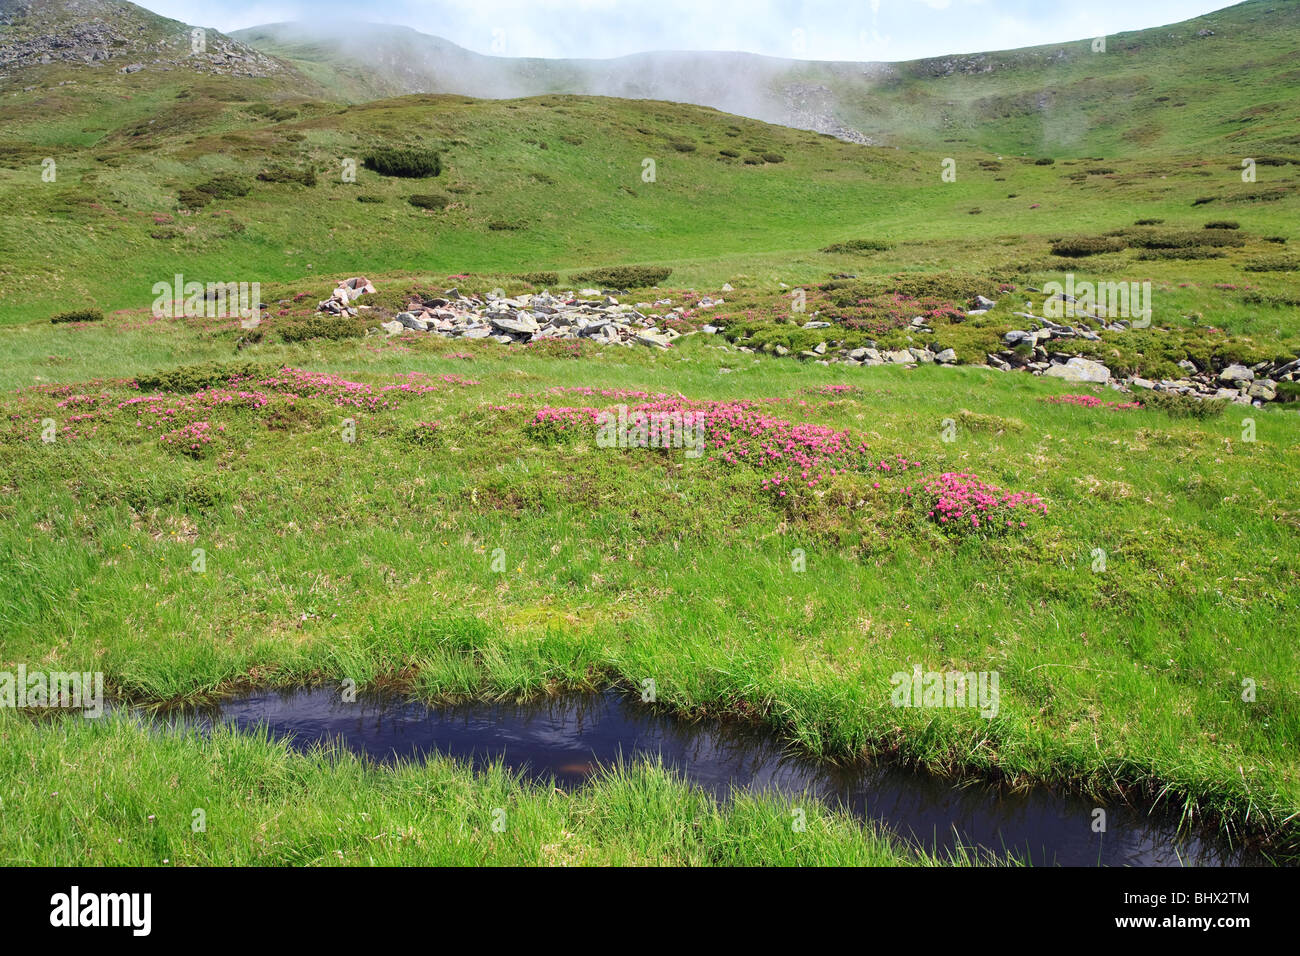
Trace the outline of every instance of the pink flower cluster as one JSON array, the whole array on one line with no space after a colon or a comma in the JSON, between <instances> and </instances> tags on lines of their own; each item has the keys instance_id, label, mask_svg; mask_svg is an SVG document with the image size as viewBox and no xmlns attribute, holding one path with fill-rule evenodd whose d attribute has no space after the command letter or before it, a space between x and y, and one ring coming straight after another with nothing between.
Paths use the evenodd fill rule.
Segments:
<instances>
[{"instance_id":1,"label":"pink flower cluster","mask_svg":"<svg viewBox=\"0 0 1300 956\"><path fill-rule=\"evenodd\" d=\"M982 532L992 534L1027 525L1026 518L1037 518L1046 514L1046 505L1037 494L1026 492L1006 492L994 485L983 482L977 475L967 472L947 472L926 479L914 489L909 485L904 491L908 496L921 495L921 503L927 508L927 516L952 533Z\"/></svg>"},{"instance_id":2,"label":"pink flower cluster","mask_svg":"<svg viewBox=\"0 0 1300 956\"><path fill-rule=\"evenodd\" d=\"M586 397L600 397L620 400L633 399L648 401L666 399L670 397L667 393L649 393L644 391L618 388L595 389L584 386L556 386L546 390L547 394L559 396L566 394L577 394Z\"/></svg>"},{"instance_id":3,"label":"pink flower cluster","mask_svg":"<svg viewBox=\"0 0 1300 956\"><path fill-rule=\"evenodd\" d=\"M1084 394L1066 394L1046 397L1039 400L1049 404L1068 405L1091 408L1103 407L1115 410L1125 410L1141 408L1141 402L1106 402L1096 396Z\"/></svg>"},{"instance_id":4,"label":"pink flower cluster","mask_svg":"<svg viewBox=\"0 0 1300 956\"><path fill-rule=\"evenodd\" d=\"M819 394L840 395L850 393L858 390L856 386L849 384L828 384L805 389L807 392Z\"/></svg>"},{"instance_id":5,"label":"pink flower cluster","mask_svg":"<svg viewBox=\"0 0 1300 956\"><path fill-rule=\"evenodd\" d=\"M650 439L670 428L701 429L707 457L731 465L746 465L766 473L761 486L785 497L782 485L796 483L812 488L822 481L841 472L871 470L887 473L901 473L921 465L901 455L873 460L865 443L853 441L848 431L810 423L795 423L767 414L756 401L697 401L675 396L628 407L626 414L629 421L644 415ZM539 409L529 426L535 431L567 431L574 428L593 428L600 424L601 411L592 407L546 406Z\"/></svg>"},{"instance_id":6,"label":"pink flower cluster","mask_svg":"<svg viewBox=\"0 0 1300 956\"><path fill-rule=\"evenodd\" d=\"M266 406L272 398L267 393L258 391L234 391L214 388L185 396L170 396L162 394L153 394L131 398L117 404L118 409L134 411L137 417L136 425L152 431L155 425L166 426L189 417L220 408L241 408L257 410Z\"/></svg>"},{"instance_id":7,"label":"pink flower cluster","mask_svg":"<svg viewBox=\"0 0 1300 956\"><path fill-rule=\"evenodd\" d=\"M160 440L165 444L171 446L187 454L196 456L202 452L204 448L212 442L215 436L212 425L206 421L195 421L163 434ZM215 432L224 432L224 425L216 425Z\"/></svg>"},{"instance_id":8,"label":"pink flower cluster","mask_svg":"<svg viewBox=\"0 0 1300 956\"><path fill-rule=\"evenodd\" d=\"M434 377L418 372L408 373L402 381L374 387L367 383L347 380L335 374L310 372L300 369L286 367L275 375L255 382L258 387L291 396L327 400L340 407L354 407L371 412L395 406L390 398L411 396L440 391L437 382L464 387L478 385L482 382L453 374L446 374Z\"/></svg>"}]
</instances>

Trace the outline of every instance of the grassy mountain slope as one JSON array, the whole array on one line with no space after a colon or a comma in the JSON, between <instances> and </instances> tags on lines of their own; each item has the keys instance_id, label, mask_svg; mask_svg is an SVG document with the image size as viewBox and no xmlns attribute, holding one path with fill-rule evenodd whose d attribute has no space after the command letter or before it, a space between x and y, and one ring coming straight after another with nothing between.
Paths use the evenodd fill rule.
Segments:
<instances>
[{"instance_id":1,"label":"grassy mountain slope","mask_svg":"<svg viewBox=\"0 0 1300 956\"><path fill-rule=\"evenodd\" d=\"M602 60L533 60L483 56L407 28L372 25L348 29L281 23L235 32L251 45L293 62L343 97L356 100L412 92L442 92L511 97L557 92L663 99L704 105L768 121L833 132L843 126L860 131L876 143L940 149L950 144L999 152L1110 157L1214 145L1223 149L1294 148L1299 107L1300 4L1293 0L1254 0L1181 23L1107 37L1105 53L1094 52L1091 38L1024 49L892 63L805 62L732 53L656 53Z\"/></svg>"}]
</instances>

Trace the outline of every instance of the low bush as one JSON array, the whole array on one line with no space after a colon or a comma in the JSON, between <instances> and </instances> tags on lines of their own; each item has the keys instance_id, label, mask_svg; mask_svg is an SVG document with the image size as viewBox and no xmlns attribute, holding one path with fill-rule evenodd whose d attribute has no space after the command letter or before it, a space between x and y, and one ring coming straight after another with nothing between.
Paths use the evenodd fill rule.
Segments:
<instances>
[{"instance_id":1,"label":"low bush","mask_svg":"<svg viewBox=\"0 0 1300 956\"><path fill-rule=\"evenodd\" d=\"M1205 223L1203 227L1205 229L1236 230L1240 229L1240 225L1238 221L1222 220L1216 220Z\"/></svg>"},{"instance_id":2,"label":"low bush","mask_svg":"<svg viewBox=\"0 0 1300 956\"><path fill-rule=\"evenodd\" d=\"M672 272L672 268L652 266L617 266L593 269L571 275L571 280L576 283L584 283L615 288L641 288L655 286L667 279Z\"/></svg>"},{"instance_id":3,"label":"low bush","mask_svg":"<svg viewBox=\"0 0 1300 956\"><path fill-rule=\"evenodd\" d=\"M1213 399L1205 400L1174 392L1152 392L1143 393L1142 401L1143 407L1158 409L1175 418L1184 418L1207 419L1223 415L1228 403L1226 399Z\"/></svg>"},{"instance_id":4,"label":"low bush","mask_svg":"<svg viewBox=\"0 0 1300 956\"><path fill-rule=\"evenodd\" d=\"M140 390L147 392L168 392L191 393L217 385L227 384L234 378L258 378L274 373L279 366L264 363L246 362L220 363L210 362L201 364L183 365L167 370L150 373L137 377L136 382Z\"/></svg>"},{"instance_id":5,"label":"low bush","mask_svg":"<svg viewBox=\"0 0 1300 956\"><path fill-rule=\"evenodd\" d=\"M1120 251L1126 248L1128 243L1121 237L1092 237L1080 236L1060 239L1052 243L1051 250L1052 254L1059 256L1071 258L1080 258L1100 254Z\"/></svg>"},{"instance_id":6,"label":"low bush","mask_svg":"<svg viewBox=\"0 0 1300 956\"><path fill-rule=\"evenodd\" d=\"M313 188L317 183L317 177L315 171L310 168L294 168L279 166L274 166L258 173L257 179L264 182L297 184Z\"/></svg>"},{"instance_id":7,"label":"low bush","mask_svg":"<svg viewBox=\"0 0 1300 956\"><path fill-rule=\"evenodd\" d=\"M104 320L104 315L101 310L93 309L83 309L62 312L50 318L51 324L59 324L77 322L94 322Z\"/></svg>"},{"instance_id":8,"label":"low bush","mask_svg":"<svg viewBox=\"0 0 1300 956\"><path fill-rule=\"evenodd\" d=\"M546 271L539 271L520 274L513 276L518 280L534 286L551 287L558 285L560 280L558 272Z\"/></svg>"},{"instance_id":9,"label":"low bush","mask_svg":"<svg viewBox=\"0 0 1300 956\"><path fill-rule=\"evenodd\" d=\"M437 151L412 147L395 148L386 147L373 150L364 157L363 166L383 176L406 178L425 178L438 176L441 172L441 157Z\"/></svg>"},{"instance_id":10,"label":"low bush","mask_svg":"<svg viewBox=\"0 0 1300 956\"><path fill-rule=\"evenodd\" d=\"M214 199L228 199L237 198L247 195L252 189L251 183L241 177L228 174L220 174L194 187L198 192L203 193Z\"/></svg>"},{"instance_id":11,"label":"low bush","mask_svg":"<svg viewBox=\"0 0 1300 956\"><path fill-rule=\"evenodd\" d=\"M415 194L408 197L408 203L418 208L434 210L443 210L450 204L451 198L445 194L437 193L435 194Z\"/></svg>"},{"instance_id":12,"label":"low bush","mask_svg":"<svg viewBox=\"0 0 1300 956\"><path fill-rule=\"evenodd\" d=\"M824 253L851 253L877 251L886 251L892 248L892 244L882 240L866 239L857 239L833 244L819 250Z\"/></svg>"},{"instance_id":13,"label":"low bush","mask_svg":"<svg viewBox=\"0 0 1300 956\"><path fill-rule=\"evenodd\" d=\"M362 337L367 329L365 323L358 318L320 314L289 321L275 329L284 343L300 342L313 339L340 340Z\"/></svg>"},{"instance_id":14,"label":"low bush","mask_svg":"<svg viewBox=\"0 0 1300 956\"><path fill-rule=\"evenodd\" d=\"M1258 273L1267 272L1294 272L1300 269L1300 260L1285 256L1264 256L1248 261L1243 267L1245 271Z\"/></svg>"}]
</instances>

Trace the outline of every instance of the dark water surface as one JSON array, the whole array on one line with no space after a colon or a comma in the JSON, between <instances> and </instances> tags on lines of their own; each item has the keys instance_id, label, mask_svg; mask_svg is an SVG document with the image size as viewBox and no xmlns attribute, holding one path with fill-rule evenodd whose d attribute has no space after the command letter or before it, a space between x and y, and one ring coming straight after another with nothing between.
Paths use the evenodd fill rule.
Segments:
<instances>
[{"instance_id":1,"label":"dark water surface","mask_svg":"<svg viewBox=\"0 0 1300 956\"><path fill-rule=\"evenodd\" d=\"M468 761L477 767L497 761L534 779L554 778L560 787L578 787L600 767L625 759L659 757L687 780L723 799L734 789L813 795L830 804L845 807L858 817L882 823L904 837L940 854L959 846L1015 855L1036 864L1080 866L1251 865L1259 860L1212 834L1179 835L1176 820L1120 804L1106 806L1106 833L1092 832L1094 800L1041 788L1018 792L988 785L966 785L887 764L836 766L791 752L774 733L761 727L718 721L691 722L669 717L617 693L573 696L522 705L477 703L436 709L404 699L359 696L355 703L343 703L336 687L281 692L265 691L234 698L189 715L205 726L217 722L248 728L262 725L300 750L330 739L381 762L440 754Z\"/></svg>"}]
</instances>

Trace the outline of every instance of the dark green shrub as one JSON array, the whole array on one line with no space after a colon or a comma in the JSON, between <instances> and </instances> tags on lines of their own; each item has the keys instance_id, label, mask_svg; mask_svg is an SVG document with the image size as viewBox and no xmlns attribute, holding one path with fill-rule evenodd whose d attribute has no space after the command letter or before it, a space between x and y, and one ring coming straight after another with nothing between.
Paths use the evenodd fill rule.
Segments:
<instances>
[{"instance_id":1,"label":"dark green shrub","mask_svg":"<svg viewBox=\"0 0 1300 956\"><path fill-rule=\"evenodd\" d=\"M58 324L76 322L89 322L102 321L104 317L102 310L92 309L84 309L62 312L50 318L51 324Z\"/></svg>"},{"instance_id":2,"label":"dark green shrub","mask_svg":"<svg viewBox=\"0 0 1300 956\"><path fill-rule=\"evenodd\" d=\"M1278 382L1275 388L1276 396L1276 401L1284 403L1291 403L1300 402L1300 382L1291 381L1289 382Z\"/></svg>"},{"instance_id":3,"label":"dark green shrub","mask_svg":"<svg viewBox=\"0 0 1300 956\"><path fill-rule=\"evenodd\" d=\"M892 248L892 244L882 240L864 239L857 239L833 244L819 250L824 253L848 253L886 251Z\"/></svg>"},{"instance_id":4,"label":"dark green shrub","mask_svg":"<svg viewBox=\"0 0 1300 956\"><path fill-rule=\"evenodd\" d=\"M1128 244L1122 237L1091 237L1082 236L1059 239L1052 243L1051 250L1052 254L1063 257L1078 258L1100 254L1120 251L1126 248Z\"/></svg>"},{"instance_id":5,"label":"dark green shrub","mask_svg":"<svg viewBox=\"0 0 1300 956\"><path fill-rule=\"evenodd\" d=\"M1151 226L1163 224L1165 220L1156 218L1144 218L1136 221L1134 225L1141 226Z\"/></svg>"},{"instance_id":6,"label":"dark green shrub","mask_svg":"<svg viewBox=\"0 0 1300 956\"><path fill-rule=\"evenodd\" d=\"M1251 260L1244 265L1244 270L1248 272L1260 273L1267 272L1295 272L1300 266L1300 260L1284 256L1265 256Z\"/></svg>"},{"instance_id":7,"label":"dark green shrub","mask_svg":"<svg viewBox=\"0 0 1300 956\"><path fill-rule=\"evenodd\" d=\"M384 197L365 194L361 194L356 197L356 201L363 203L381 203L385 202Z\"/></svg>"},{"instance_id":8,"label":"dark green shrub","mask_svg":"<svg viewBox=\"0 0 1300 956\"><path fill-rule=\"evenodd\" d=\"M440 193L438 194L417 194L409 196L407 201L412 205L422 209L440 210L444 209L450 204L451 200L449 196Z\"/></svg>"},{"instance_id":9,"label":"dark green shrub","mask_svg":"<svg viewBox=\"0 0 1300 956\"><path fill-rule=\"evenodd\" d=\"M535 286L550 287L558 285L560 280L557 272L543 271L519 274L514 277L519 280Z\"/></svg>"},{"instance_id":10,"label":"dark green shrub","mask_svg":"<svg viewBox=\"0 0 1300 956\"><path fill-rule=\"evenodd\" d=\"M438 176L441 172L441 158L437 151L412 147L395 148L385 147L373 150L365 156L363 164L366 168L385 176L405 178L425 178Z\"/></svg>"},{"instance_id":11,"label":"dark green shrub","mask_svg":"<svg viewBox=\"0 0 1300 956\"><path fill-rule=\"evenodd\" d=\"M672 272L672 268L647 266L618 266L594 269L574 274L570 277L573 282L616 288L643 288L657 285L667 279Z\"/></svg>"},{"instance_id":12,"label":"dark green shrub","mask_svg":"<svg viewBox=\"0 0 1300 956\"><path fill-rule=\"evenodd\" d=\"M246 362L220 363L209 363L186 365L137 377L137 386L143 391L152 392L156 391L192 393L211 386L228 384L232 378L258 378L268 376L278 370L278 366L264 363Z\"/></svg>"},{"instance_id":13,"label":"dark green shrub","mask_svg":"<svg viewBox=\"0 0 1300 956\"><path fill-rule=\"evenodd\" d=\"M442 444L443 433L438 422L419 422L405 429L400 436L400 440L405 444L421 448L436 448Z\"/></svg>"},{"instance_id":14,"label":"dark green shrub","mask_svg":"<svg viewBox=\"0 0 1300 956\"><path fill-rule=\"evenodd\" d=\"M275 328L284 343L302 342L312 339L341 340L361 337L365 334L366 326L362 320L352 317L317 314L287 322Z\"/></svg>"},{"instance_id":15,"label":"dark green shrub","mask_svg":"<svg viewBox=\"0 0 1300 956\"><path fill-rule=\"evenodd\" d=\"M679 138L671 140L669 145L676 151L684 153L693 152L697 149L697 145L692 141Z\"/></svg>"},{"instance_id":16,"label":"dark green shrub","mask_svg":"<svg viewBox=\"0 0 1300 956\"><path fill-rule=\"evenodd\" d=\"M317 177L315 171L310 168L297 169L279 166L275 166L258 173L257 180L274 183L293 183L313 188L317 183Z\"/></svg>"},{"instance_id":17,"label":"dark green shrub","mask_svg":"<svg viewBox=\"0 0 1300 956\"><path fill-rule=\"evenodd\" d=\"M1226 257L1226 253L1216 249L1197 247L1178 249L1149 249L1140 251L1137 256L1138 260L1145 261L1168 260L1200 260L1221 259Z\"/></svg>"},{"instance_id":18,"label":"dark green shrub","mask_svg":"<svg viewBox=\"0 0 1300 956\"><path fill-rule=\"evenodd\" d=\"M768 163L778 164L785 162L785 157L781 154L774 152L765 152L760 155L764 161Z\"/></svg>"},{"instance_id":19,"label":"dark green shrub","mask_svg":"<svg viewBox=\"0 0 1300 956\"><path fill-rule=\"evenodd\" d=\"M1240 230L1240 222L1225 220L1217 220L1206 223L1203 227L1205 229L1233 230Z\"/></svg>"},{"instance_id":20,"label":"dark green shrub","mask_svg":"<svg viewBox=\"0 0 1300 956\"><path fill-rule=\"evenodd\" d=\"M1204 229L1199 231L1153 230L1141 232L1134 231L1127 234L1129 244L1137 248L1154 249L1178 249L1196 247L1237 247L1244 246L1246 241L1245 237L1232 230L1213 229Z\"/></svg>"},{"instance_id":21,"label":"dark green shrub","mask_svg":"<svg viewBox=\"0 0 1300 956\"><path fill-rule=\"evenodd\" d=\"M1152 391L1142 393L1141 402L1145 408L1160 409L1171 417L1182 418L1208 419L1220 416L1224 413L1228 403L1227 399L1201 399L1188 395L1172 392L1158 392Z\"/></svg>"},{"instance_id":22,"label":"dark green shrub","mask_svg":"<svg viewBox=\"0 0 1300 956\"><path fill-rule=\"evenodd\" d=\"M1044 157L1033 160L1035 165L1044 166L1052 165L1056 162L1053 158Z\"/></svg>"},{"instance_id":23,"label":"dark green shrub","mask_svg":"<svg viewBox=\"0 0 1300 956\"><path fill-rule=\"evenodd\" d=\"M252 189L251 183L240 177L228 174L219 174L204 182L197 185L196 190L209 196L214 199L228 199L237 198L247 195Z\"/></svg>"},{"instance_id":24,"label":"dark green shrub","mask_svg":"<svg viewBox=\"0 0 1300 956\"><path fill-rule=\"evenodd\" d=\"M726 148L719 151L721 155L730 158L740 158L741 154L739 151L730 148Z\"/></svg>"},{"instance_id":25,"label":"dark green shrub","mask_svg":"<svg viewBox=\"0 0 1300 956\"><path fill-rule=\"evenodd\" d=\"M212 201L212 197L208 194L195 189L181 189L178 194L178 201L181 207L187 209L197 209L203 207Z\"/></svg>"},{"instance_id":26,"label":"dark green shrub","mask_svg":"<svg viewBox=\"0 0 1300 956\"><path fill-rule=\"evenodd\" d=\"M763 165L763 161L761 157L757 156L746 156L743 161L745 165Z\"/></svg>"},{"instance_id":27,"label":"dark green shrub","mask_svg":"<svg viewBox=\"0 0 1300 956\"><path fill-rule=\"evenodd\" d=\"M487 224L489 230L494 231L518 231L527 227L522 223L512 222L500 220L494 220Z\"/></svg>"}]
</instances>

